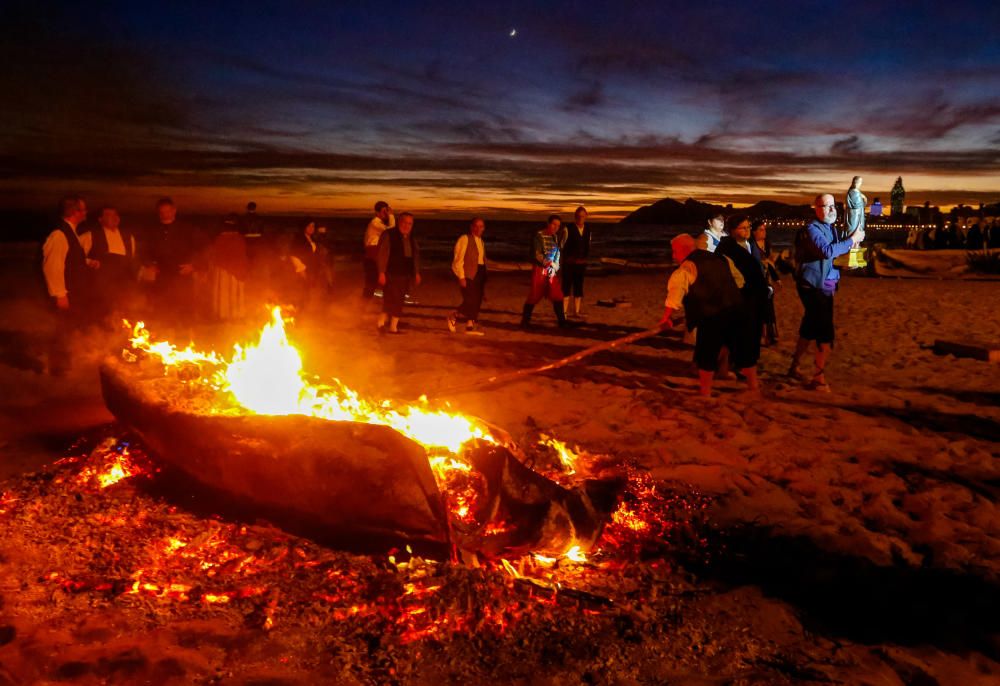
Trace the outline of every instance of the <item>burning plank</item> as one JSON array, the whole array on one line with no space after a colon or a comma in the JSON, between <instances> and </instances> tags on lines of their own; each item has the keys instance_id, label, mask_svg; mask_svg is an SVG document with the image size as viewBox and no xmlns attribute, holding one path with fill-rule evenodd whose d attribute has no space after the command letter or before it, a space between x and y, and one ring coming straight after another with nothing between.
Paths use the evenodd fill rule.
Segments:
<instances>
[{"instance_id":1,"label":"burning plank","mask_svg":"<svg viewBox=\"0 0 1000 686\"><path fill-rule=\"evenodd\" d=\"M386 426L354 422L332 421L299 415L279 416L211 414L196 412L156 392L156 386L145 382L141 367L110 359L101 368L102 393L109 410L121 421L136 431L160 459L199 483L261 508L276 524L324 538L399 539L427 543L440 548L450 543L447 515L423 447Z\"/></svg>"}]
</instances>

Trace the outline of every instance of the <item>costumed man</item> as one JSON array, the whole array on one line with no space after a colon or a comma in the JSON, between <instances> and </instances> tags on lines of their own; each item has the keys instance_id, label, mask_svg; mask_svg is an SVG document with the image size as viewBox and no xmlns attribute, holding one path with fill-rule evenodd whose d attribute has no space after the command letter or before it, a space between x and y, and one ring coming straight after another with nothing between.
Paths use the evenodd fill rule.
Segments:
<instances>
[{"instance_id":1,"label":"costumed man","mask_svg":"<svg viewBox=\"0 0 1000 686\"><path fill-rule=\"evenodd\" d=\"M458 321L464 320L466 324L465 331L469 334L482 333L476 328L482 302L486 279L486 253L483 239L485 224L483 218L475 217L470 224L469 231L458 238L455 245L452 266L452 271L456 278L461 291L462 301L458 308L447 319L448 328L452 333L456 333Z\"/></svg>"},{"instance_id":2,"label":"costumed man","mask_svg":"<svg viewBox=\"0 0 1000 686\"><path fill-rule=\"evenodd\" d=\"M759 353L759 339L756 348L750 339L757 339L757 332L751 330L740 290L743 285L743 277L732 261L722 255L697 248L695 238L687 234L680 234L671 241L673 259L680 265L671 275L668 281L664 313L659 325L668 327L673 312L683 306L688 330L699 329L695 345L695 361L698 369L699 391L702 396L710 396L713 378L718 368L720 353L723 347L729 348L731 365L741 371L751 392L759 392L754 349Z\"/></svg>"},{"instance_id":3,"label":"costumed man","mask_svg":"<svg viewBox=\"0 0 1000 686\"><path fill-rule=\"evenodd\" d=\"M523 306L521 328L530 328L533 308L543 298L550 299L560 327L568 326L563 303L563 294L559 277L561 254L561 247L558 234L562 218L554 214L549 216L545 228L537 232L533 241L533 264L530 292Z\"/></svg>"},{"instance_id":4,"label":"costumed man","mask_svg":"<svg viewBox=\"0 0 1000 686\"><path fill-rule=\"evenodd\" d=\"M92 236L88 233L79 234L78 230L87 217L86 202L79 196L68 196L60 202L60 223L47 237L42 250L42 267L49 296L53 299L57 317L57 328L50 342L48 366L51 375L62 376L67 372L71 364L70 340L92 320L93 271L98 265L87 257L92 245Z\"/></svg>"},{"instance_id":5,"label":"costumed man","mask_svg":"<svg viewBox=\"0 0 1000 686\"><path fill-rule=\"evenodd\" d=\"M388 203L380 200L374 206L375 215L367 226L364 237L364 256L363 260L364 276L364 283L362 293L362 299L370 299L374 297L378 282L379 271L377 265L379 240L383 232L394 227L396 220Z\"/></svg>"},{"instance_id":6,"label":"costumed man","mask_svg":"<svg viewBox=\"0 0 1000 686\"><path fill-rule=\"evenodd\" d=\"M99 265L94 274L97 315L104 318L124 313L133 298L138 267L135 237L128 231L120 227L120 216L116 208L109 206L101 208L97 226L90 230L92 247L88 256Z\"/></svg>"},{"instance_id":7,"label":"costumed man","mask_svg":"<svg viewBox=\"0 0 1000 686\"><path fill-rule=\"evenodd\" d=\"M573 223L566 225L563 230L562 267L562 288L565 296L564 303L564 310L567 316L581 316L584 291L583 286L588 261L591 238L590 228L586 225L587 213L586 209L581 206L575 210Z\"/></svg>"},{"instance_id":8,"label":"costumed man","mask_svg":"<svg viewBox=\"0 0 1000 686\"><path fill-rule=\"evenodd\" d=\"M379 238L377 258L378 284L383 289L383 309L378 321L378 333L399 334L398 326L407 293L412 285L417 286L421 283L419 246L412 232L415 219L411 213L405 212L398 216L398 226L384 231Z\"/></svg>"},{"instance_id":9,"label":"costumed man","mask_svg":"<svg viewBox=\"0 0 1000 686\"><path fill-rule=\"evenodd\" d=\"M805 310L799 331L799 338L788 372L789 376L802 379L799 367L801 357L807 352L810 342L815 342L816 346L814 374L807 387L822 391L830 391L824 372L834 343L834 294L838 288L840 276L834 264L835 258L848 252L865 239L864 228L858 228L849 238L839 238L833 226L837 218L835 199L832 194L822 194L815 198L814 207L816 218L807 226L799 230L795 240L796 281L798 293Z\"/></svg>"}]
</instances>

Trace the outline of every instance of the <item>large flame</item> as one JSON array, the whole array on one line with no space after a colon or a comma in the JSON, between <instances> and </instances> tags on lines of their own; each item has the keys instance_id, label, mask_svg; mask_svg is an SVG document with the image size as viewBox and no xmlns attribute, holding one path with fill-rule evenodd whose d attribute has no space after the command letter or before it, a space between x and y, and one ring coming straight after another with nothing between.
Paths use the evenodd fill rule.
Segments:
<instances>
[{"instance_id":1,"label":"large flame","mask_svg":"<svg viewBox=\"0 0 1000 686\"><path fill-rule=\"evenodd\" d=\"M213 381L220 390L230 394L237 405L253 413L267 415L284 415L299 414L331 420L342 420L387 425L423 445L432 456L443 451L457 456L466 442L476 439L496 442L482 423L460 414L413 405L394 410L387 402L376 403L361 398L357 393L336 380L333 385L316 385L306 379L300 354L288 339L280 308L275 307L257 342L246 346L236 345L232 356L228 360L214 352L202 353L189 346L182 351L169 343L154 341L142 322L135 324L130 342L133 348L157 357L168 367L193 363L208 364L218 369ZM432 467L443 469L453 468L454 460L432 460Z\"/></svg>"}]
</instances>

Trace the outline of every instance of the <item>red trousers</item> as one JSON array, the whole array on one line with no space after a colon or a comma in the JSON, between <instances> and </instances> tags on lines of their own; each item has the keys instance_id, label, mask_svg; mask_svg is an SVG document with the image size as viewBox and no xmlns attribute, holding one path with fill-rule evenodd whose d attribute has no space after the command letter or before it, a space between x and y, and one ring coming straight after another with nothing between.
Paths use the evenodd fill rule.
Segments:
<instances>
[{"instance_id":1,"label":"red trousers","mask_svg":"<svg viewBox=\"0 0 1000 686\"><path fill-rule=\"evenodd\" d=\"M532 270L531 289L525 304L535 305L545 297L554 302L561 302L564 297L561 285L560 277L558 273L552 277L547 276L545 268L535 265Z\"/></svg>"}]
</instances>

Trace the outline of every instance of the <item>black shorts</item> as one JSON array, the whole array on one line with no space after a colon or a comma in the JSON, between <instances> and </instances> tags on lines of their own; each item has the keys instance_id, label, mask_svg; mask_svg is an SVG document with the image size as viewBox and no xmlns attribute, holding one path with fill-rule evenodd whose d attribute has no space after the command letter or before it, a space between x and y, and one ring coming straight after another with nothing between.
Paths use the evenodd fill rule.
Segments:
<instances>
[{"instance_id":1,"label":"black shorts","mask_svg":"<svg viewBox=\"0 0 1000 686\"><path fill-rule=\"evenodd\" d=\"M584 297L583 284L587 266L586 263L567 263L562 265L562 288L564 296L569 296Z\"/></svg>"},{"instance_id":2,"label":"black shorts","mask_svg":"<svg viewBox=\"0 0 1000 686\"><path fill-rule=\"evenodd\" d=\"M754 325L756 318L742 308L735 308L720 314L705 318L698 322L694 359L699 370L717 372L720 352L723 347L729 348L730 356L730 366L736 369L746 369L756 365L759 355L759 334Z\"/></svg>"},{"instance_id":3,"label":"black shorts","mask_svg":"<svg viewBox=\"0 0 1000 686\"><path fill-rule=\"evenodd\" d=\"M799 337L807 340L814 341L818 344L833 344L835 336L833 313L833 295L825 293L819 289L798 285L797 290L805 310L799 331Z\"/></svg>"}]
</instances>

